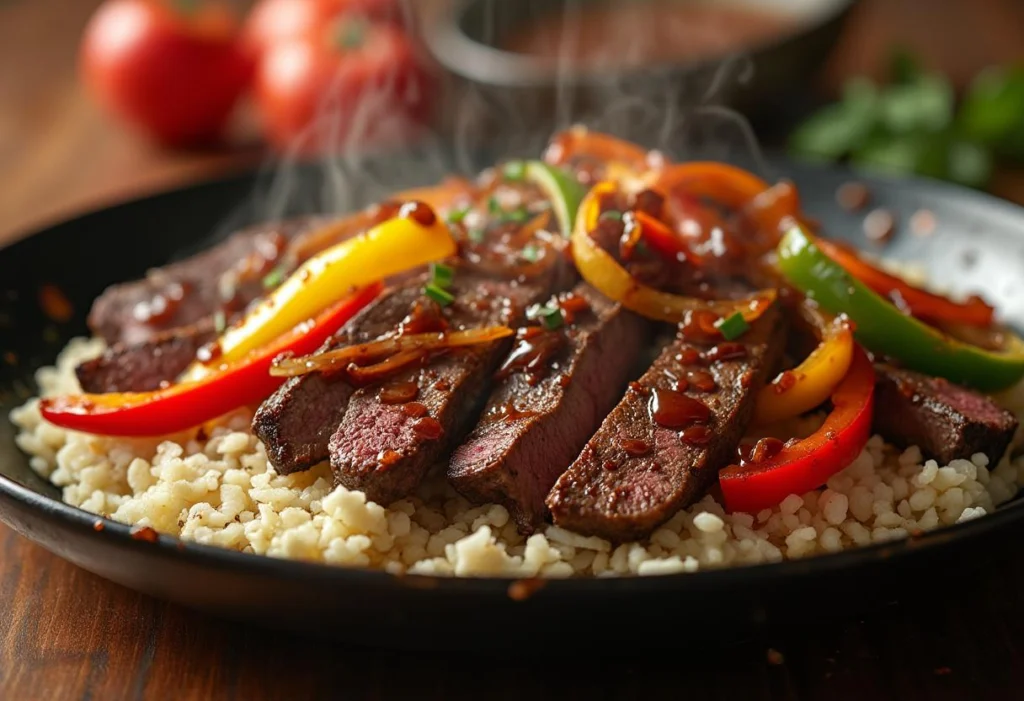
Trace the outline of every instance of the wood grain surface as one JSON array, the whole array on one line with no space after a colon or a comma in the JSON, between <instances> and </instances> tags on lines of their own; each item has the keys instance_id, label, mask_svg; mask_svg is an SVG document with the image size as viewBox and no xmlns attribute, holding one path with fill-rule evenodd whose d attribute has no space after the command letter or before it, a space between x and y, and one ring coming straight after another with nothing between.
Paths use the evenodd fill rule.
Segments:
<instances>
[{"instance_id":1,"label":"wood grain surface","mask_svg":"<svg viewBox=\"0 0 1024 701\"><path fill-rule=\"evenodd\" d=\"M1007 543L1004 560L965 582L893 582L894 592L909 600L856 619L822 620L814 610L792 625L767 629L726 649L682 653L671 642L680 634L699 637L700 631L668 631L664 652L648 658L621 656L609 663L573 657L571 635L559 634L554 645L538 630L538 649L513 657L502 655L396 654L286 637L210 618L133 593L80 570L0 526L0 699L146 699L479 698L892 699L1005 699L1021 697L1024 679L1024 544ZM77 83L73 65L80 31L96 0L0 0L0 245L49 220L86 208L194 179L259 158L259 148L244 144L219 151L189 153L160 151L115 125L90 102ZM1024 57L1024 4L1013 0L867 0L861 4L823 77L826 92L851 72L878 71L886 47L896 40L910 46L962 84L982 65ZM1024 203L1024 176L1006 171L994 186L998 193ZM484 629L477 635L501 635Z\"/></svg>"}]
</instances>

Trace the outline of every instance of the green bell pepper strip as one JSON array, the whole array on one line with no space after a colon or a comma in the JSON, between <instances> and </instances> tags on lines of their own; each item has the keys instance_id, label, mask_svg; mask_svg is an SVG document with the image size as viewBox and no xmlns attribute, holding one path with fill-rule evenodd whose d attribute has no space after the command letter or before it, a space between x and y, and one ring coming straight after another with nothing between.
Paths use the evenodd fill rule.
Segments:
<instances>
[{"instance_id":1,"label":"green bell pepper strip","mask_svg":"<svg viewBox=\"0 0 1024 701\"><path fill-rule=\"evenodd\" d=\"M903 313L888 301L854 278L815 245L814 237L799 224L794 224L783 237L778 248L778 266L788 281L823 308L835 314L845 313L855 324L855 337L870 350L899 360L909 368L988 392L1008 388L1024 377L1024 341L1012 333L1007 333L1005 349L1001 351L989 351L953 338Z\"/></svg>"},{"instance_id":2,"label":"green bell pepper strip","mask_svg":"<svg viewBox=\"0 0 1024 701\"><path fill-rule=\"evenodd\" d=\"M526 180L538 186L544 193L551 203L554 215L560 226L562 235L569 239L575 222L576 214L585 193L583 186L560 168L538 161L526 161L524 173Z\"/></svg>"}]
</instances>

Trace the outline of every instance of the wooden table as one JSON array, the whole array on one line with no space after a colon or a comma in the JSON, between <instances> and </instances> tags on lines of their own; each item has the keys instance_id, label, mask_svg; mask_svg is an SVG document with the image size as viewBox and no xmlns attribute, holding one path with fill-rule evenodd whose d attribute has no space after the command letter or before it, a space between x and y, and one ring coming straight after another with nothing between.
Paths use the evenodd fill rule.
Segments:
<instances>
[{"instance_id":1,"label":"wooden table","mask_svg":"<svg viewBox=\"0 0 1024 701\"><path fill-rule=\"evenodd\" d=\"M627 656L607 666L566 656L569 638L545 658L393 654L292 639L215 620L128 591L75 568L0 526L0 699L152 699L372 697L653 697L671 694L697 699L768 698L878 699L1005 698L1020 696L1024 681L1024 545L1007 544L1006 561L940 599L945 582L893 582L894 590L933 591L929 599L893 606L858 619L775 627L726 649L685 656L669 649L653 661ZM254 148L201 153L165 153L114 127L83 94L73 73L77 36L96 0L0 0L0 245L43 222L110 201L183 182L260 158ZM872 0L861 5L824 76L826 91L851 72L877 69L886 46L895 39L907 44L962 84L975 70L989 63L1021 58L1024 45L1024 7L1012 0L947 0L925 4L911 0ZM1012 172L1000 174L995 191L1024 203L1024 178Z\"/></svg>"}]
</instances>

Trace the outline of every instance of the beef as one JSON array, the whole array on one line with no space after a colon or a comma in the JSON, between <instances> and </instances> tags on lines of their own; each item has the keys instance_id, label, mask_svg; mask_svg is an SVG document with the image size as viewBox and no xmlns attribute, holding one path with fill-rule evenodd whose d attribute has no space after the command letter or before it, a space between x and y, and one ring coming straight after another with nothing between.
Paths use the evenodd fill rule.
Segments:
<instances>
[{"instance_id":1,"label":"beef","mask_svg":"<svg viewBox=\"0 0 1024 701\"><path fill-rule=\"evenodd\" d=\"M264 443L270 462L280 474L287 474L308 469L328 459L328 441L341 422L354 388L343 380L314 373L289 379L258 408L253 420L253 431ZM347 323L335 337L324 344L322 350L337 346L361 343L375 339L397 328L417 300L421 299L424 280L422 275L390 288Z\"/></svg>"},{"instance_id":2,"label":"beef","mask_svg":"<svg viewBox=\"0 0 1024 701\"><path fill-rule=\"evenodd\" d=\"M442 458L470 429L488 393L492 374L507 351L511 341L503 340L464 348L436 357L427 364L398 374L382 388L371 387L360 389L352 395L343 419L330 440L331 465L337 482L349 488L363 491L369 499L385 505L410 493L417 485L430 466ZM546 298L551 293L552 281L519 283L457 273L452 288L456 301L444 310L450 329L476 328L502 324L514 325L523 317L526 307ZM416 386L415 400L402 404L388 404L378 394L390 386L409 386L409 382Z\"/></svg>"},{"instance_id":3,"label":"beef","mask_svg":"<svg viewBox=\"0 0 1024 701\"><path fill-rule=\"evenodd\" d=\"M257 225L234 234L221 243L181 261L149 271L144 279L109 286L94 303L88 319L91 330L112 345L121 342L132 345L148 340L163 331L195 324L227 305L229 311L238 311L265 292L262 280L283 253L286 242L326 220L316 218L304 218L273 224Z\"/></svg>"},{"instance_id":4,"label":"beef","mask_svg":"<svg viewBox=\"0 0 1024 701\"><path fill-rule=\"evenodd\" d=\"M639 381L635 382L566 472L559 478L546 500L555 524L577 532L622 542L643 537L700 496L715 480L719 470L733 461L740 440L752 415L757 394L771 375L784 347L785 321L778 304L772 304L736 343L714 348L685 339L675 339L662 352ZM737 357L709 360L726 349L736 350ZM687 425L694 416L704 423Z\"/></svg>"},{"instance_id":5,"label":"beef","mask_svg":"<svg viewBox=\"0 0 1024 701\"><path fill-rule=\"evenodd\" d=\"M578 315L571 327L546 333L564 336L564 345L544 363L546 372L538 379L523 370L507 376L489 397L483 416L464 443L455 450L448 467L448 479L458 491L475 503L499 503L505 506L526 533L541 524L547 512L543 501L558 477L567 468L619 398L628 380L635 375L637 363L649 335L650 325L640 317L609 300L583 282L573 292L587 302L590 310Z\"/></svg>"},{"instance_id":6,"label":"beef","mask_svg":"<svg viewBox=\"0 0 1024 701\"><path fill-rule=\"evenodd\" d=\"M102 355L79 365L75 370L82 391L93 393L148 391L158 389L164 382L172 382L193 362L200 347L214 338L216 334L214 327L208 318L194 325L180 329L162 332L145 341L132 344L120 342L106 349Z\"/></svg>"},{"instance_id":7,"label":"beef","mask_svg":"<svg viewBox=\"0 0 1024 701\"><path fill-rule=\"evenodd\" d=\"M879 364L876 368L877 374L873 429L888 441L900 446L918 445L925 455L944 465L955 459L969 459L975 453L984 453L997 462L1004 454L1016 430L1018 422L1014 415L995 404L990 398L940 378Z\"/></svg>"}]
</instances>

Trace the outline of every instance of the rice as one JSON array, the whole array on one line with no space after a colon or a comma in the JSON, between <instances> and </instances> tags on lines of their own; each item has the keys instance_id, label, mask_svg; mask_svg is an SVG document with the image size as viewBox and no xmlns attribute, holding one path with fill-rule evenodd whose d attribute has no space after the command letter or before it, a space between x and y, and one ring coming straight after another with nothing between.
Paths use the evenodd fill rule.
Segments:
<instances>
[{"instance_id":1,"label":"rice","mask_svg":"<svg viewBox=\"0 0 1024 701\"><path fill-rule=\"evenodd\" d=\"M149 527L182 539L259 555L429 575L539 577L654 575L800 558L894 539L983 516L1013 497L1024 483L1024 458L1003 458L994 466L983 453L942 466L924 459L916 446L901 452L873 436L855 461L818 491L786 497L777 507L754 514L729 513L710 495L674 516L642 542L617 545L552 526L527 538L518 533L506 509L497 505L473 506L449 487L441 474L429 475L414 496L385 507L367 501L363 493L333 486L328 465L285 477L275 473L269 465L263 447L249 430L251 411L239 411L199 430L153 440L100 437L59 429L41 419L36 398L10 413L18 430L17 443L30 457L32 468L62 489L65 502L123 523ZM103 351L101 342L77 338L61 353L56 366L38 370L37 381L43 396L78 391L74 365ZM800 419L786 429L794 435L808 435L820 424L821 416ZM1019 387L999 398L1011 410L1024 413L1024 388Z\"/></svg>"}]
</instances>

